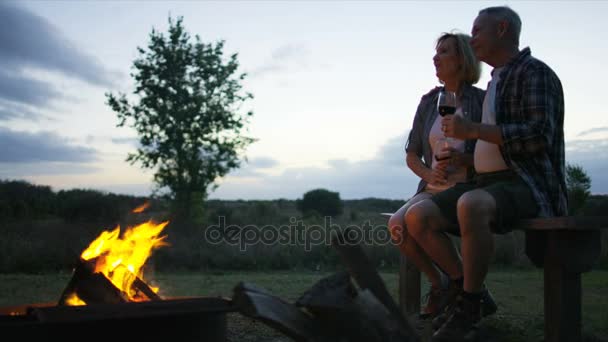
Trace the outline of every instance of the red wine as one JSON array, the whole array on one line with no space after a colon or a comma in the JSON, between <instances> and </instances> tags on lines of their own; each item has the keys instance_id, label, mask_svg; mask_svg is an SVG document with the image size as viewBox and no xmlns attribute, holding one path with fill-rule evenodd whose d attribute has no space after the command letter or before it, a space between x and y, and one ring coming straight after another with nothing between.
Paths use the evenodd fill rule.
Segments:
<instances>
[{"instance_id":1,"label":"red wine","mask_svg":"<svg viewBox=\"0 0 608 342\"><path fill-rule=\"evenodd\" d=\"M442 116L455 114L456 108L452 106L442 105L441 104L438 108L439 114Z\"/></svg>"}]
</instances>

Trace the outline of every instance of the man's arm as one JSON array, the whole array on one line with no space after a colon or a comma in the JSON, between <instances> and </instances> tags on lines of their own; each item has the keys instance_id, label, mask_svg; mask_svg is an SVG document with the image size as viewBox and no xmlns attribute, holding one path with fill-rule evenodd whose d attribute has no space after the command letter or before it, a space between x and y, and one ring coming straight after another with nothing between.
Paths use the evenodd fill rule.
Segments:
<instances>
[{"instance_id":1,"label":"man's arm","mask_svg":"<svg viewBox=\"0 0 608 342\"><path fill-rule=\"evenodd\" d=\"M485 124L481 123L475 123L469 120L456 115L450 115L442 118L442 123L446 128L444 132L446 136L458 139L465 140L475 139L482 140L495 144L500 145L503 143L502 131L500 127L496 125Z\"/></svg>"},{"instance_id":2,"label":"man's arm","mask_svg":"<svg viewBox=\"0 0 608 342\"><path fill-rule=\"evenodd\" d=\"M475 123L454 115L445 116L442 120L442 124L446 127L445 135L459 139L479 139L502 146L507 154L514 155L533 155L545 150L557 126L557 122L560 118L559 112L563 105L563 96L559 82L547 69L539 68L528 72L523 83L523 93L527 94L521 100L521 112L513 113L510 122L498 125Z\"/></svg>"},{"instance_id":3,"label":"man's arm","mask_svg":"<svg viewBox=\"0 0 608 342\"><path fill-rule=\"evenodd\" d=\"M502 145L503 142L502 131L500 127L496 125L492 125L479 123L470 122L469 135L468 139L476 139L486 141L498 145Z\"/></svg>"},{"instance_id":4,"label":"man's arm","mask_svg":"<svg viewBox=\"0 0 608 342\"><path fill-rule=\"evenodd\" d=\"M523 95L519 104L521 107L520 111L514 111L508 122L500 126L502 131L504 152L514 158L523 158L527 156L533 156L545 152L550 149L556 133L560 130L563 124L563 93L559 79L546 65L536 65L526 70L522 84L522 91Z\"/></svg>"}]
</instances>

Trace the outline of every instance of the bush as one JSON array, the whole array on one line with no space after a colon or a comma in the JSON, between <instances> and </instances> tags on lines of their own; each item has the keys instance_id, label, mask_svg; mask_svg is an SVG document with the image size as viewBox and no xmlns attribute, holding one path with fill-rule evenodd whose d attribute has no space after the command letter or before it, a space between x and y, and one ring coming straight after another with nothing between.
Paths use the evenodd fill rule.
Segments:
<instances>
[{"instance_id":1,"label":"bush","mask_svg":"<svg viewBox=\"0 0 608 342\"><path fill-rule=\"evenodd\" d=\"M342 214L343 209L343 205L338 192L334 192L324 189L315 189L304 194L302 199L297 201L297 208L305 215L317 213L322 216L328 216L333 217Z\"/></svg>"}]
</instances>

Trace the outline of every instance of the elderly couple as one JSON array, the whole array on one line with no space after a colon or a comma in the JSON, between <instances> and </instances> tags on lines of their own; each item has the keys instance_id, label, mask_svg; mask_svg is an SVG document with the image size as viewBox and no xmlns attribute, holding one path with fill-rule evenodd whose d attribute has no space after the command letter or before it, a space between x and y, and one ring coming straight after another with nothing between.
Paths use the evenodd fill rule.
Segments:
<instances>
[{"instance_id":1,"label":"elderly couple","mask_svg":"<svg viewBox=\"0 0 608 342\"><path fill-rule=\"evenodd\" d=\"M494 249L494 234L508 233L513 223L522 218L558 216L567 214L563 129L564 113L563 91L560 80L550 67L532 56L529 48L519 49L521 22L518 14L508 7L489 7L480 11L473 24L470 36L463 34L444 34L438 38L433 61L437 76L443 86L433 89L421 98L405 148L407 165L421 180L416 194L389 219L388 227L401 252L423 272L431 283L428 300L420 316L432 317L433 341L465 341L482 317L495 312L497 307L484 284ZM437 99L441 92L454 92L456 96L456 113L441 117L438 112ZM480 61L492 66L491 80L485 91L473 86L480 78ZM446 232L460 236L461 245L459 254ZM451 138L450 146L436 147L435 141L444 137ZM449 157L438 161L433 156L446 153Z\"/></svg>"}]
</instances>

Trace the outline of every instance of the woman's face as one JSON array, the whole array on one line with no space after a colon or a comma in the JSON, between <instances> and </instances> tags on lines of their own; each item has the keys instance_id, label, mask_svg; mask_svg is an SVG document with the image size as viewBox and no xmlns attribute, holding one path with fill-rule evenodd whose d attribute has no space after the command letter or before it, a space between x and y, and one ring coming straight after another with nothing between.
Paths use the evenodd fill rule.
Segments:
<instances>
[{"instance_id":1,"label":"woman's face","mask_svg":"<svg viewBox=\"0 0 608 342\"><path fill-rule=\"evenodd\" d=\"M434 65L436 70L436 76L444 83L446 83L458 81L459 73L461 66L460 59L457 52L455 39L450 37L445 39L436 46L436 53L433 58Z\"/></svg>"}]
</instances>

